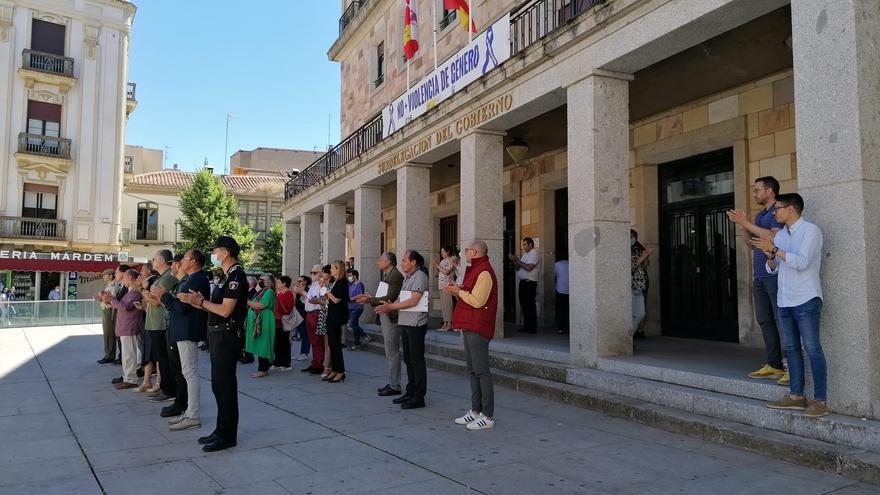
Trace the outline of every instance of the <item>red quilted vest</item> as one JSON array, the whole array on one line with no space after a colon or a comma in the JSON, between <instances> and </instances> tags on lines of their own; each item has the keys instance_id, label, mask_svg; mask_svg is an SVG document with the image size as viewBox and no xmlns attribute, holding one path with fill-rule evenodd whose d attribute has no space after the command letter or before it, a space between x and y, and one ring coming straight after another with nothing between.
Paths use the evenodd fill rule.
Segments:
<instances>
[{"instance_id":1,"label":"red quilted vest","mask_svg":"<svg viewBox=\"0 0 880 495\"><path fill-rule=\"evenodd\" d=\"M460 289L470 292L476 284L477 279L482 272L488 272L492 280L492 286L489 297L484 306L477 308L472 307L459 299L454 311L452 324L453 328L476 332L485 337L490 339L494 337L496 320L496 314L498 302L498 283L493 269L487 256L482 256L471 261L471 266L467 268Z\"/></svg>"}]
</instances>

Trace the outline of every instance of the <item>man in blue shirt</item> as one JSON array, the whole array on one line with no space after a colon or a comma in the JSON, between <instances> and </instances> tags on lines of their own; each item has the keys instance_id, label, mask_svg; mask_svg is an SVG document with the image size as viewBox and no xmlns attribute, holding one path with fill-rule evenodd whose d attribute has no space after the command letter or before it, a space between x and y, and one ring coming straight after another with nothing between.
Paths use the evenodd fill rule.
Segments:
<instances>
[{"instance_id":1,"label":"man in blue shirt","mask_svg":"<svg viewBox=\"0 0 880 495\"><path fill-rule=\"evenodd\" d=\"M767 408L803 410L806 417L815 418L827 415L826 394L827 375L826 362L820 340L820 323L822 304L822 292L820 278L823 238L819 227L800 218L805 205L802 197L797 193L781 195L777 197L775 218L786 226L772 237L763 236L751 242L768 257L766 268L768 272L778 273L778 295L779 323L784 335L784 346L791 376L790 391L782 400L768 403ZM808 355L814 386L814 397L808 406L804 391L804 361L801 345Z\"/></svg>"},{"instance_id":2,"label":"man in blue shirt","mask_svg":"<svg viewBox=\"0 0 880 495\"><path fill-rule=\"evenodd\" d=\"M789 375L784 369L780 336L777 324L778 315L777 304L777 277L775 273L768 273L765 266L767 259L761 250L750 245L753 257L753 298L756 320L761 328L765 345L767 362L760 368L748 375L752 378L765 378L776 379L780 385L789 385ZM779 183L772 175L756 179L753 185L753 199L764 209L756 215L754 223L750 222L745 213L739 210L732 210L727 212L729 219L749 233L752 239L764 236L772 237L784 226L774 218L776 198L779 194Z\"/></svg>"}]
</instances>

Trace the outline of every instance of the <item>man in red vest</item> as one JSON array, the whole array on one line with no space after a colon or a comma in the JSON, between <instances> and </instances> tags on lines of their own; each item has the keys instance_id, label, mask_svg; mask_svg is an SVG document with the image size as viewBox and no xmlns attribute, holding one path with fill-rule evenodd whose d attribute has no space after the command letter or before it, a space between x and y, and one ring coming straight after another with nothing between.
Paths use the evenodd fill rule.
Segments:
<instances>
[{"instance_id":1,"label":"man in red vest","mask_svg":"<svg viewBox=\"0 0 880 495\"><path fill-rule=\"evenodd\" d=\"M471 431L494 428L494 388L489 366L489 342L494 336L498 298L497 280L487 254L488 249L485 242L474 240L465 250L466 257L470 264L466 271L461 285L451 284L442 289L457 297L458 301L453 314L452 328L461 331L468 372L470 379L472 399L471 409L463 416L455 419L455 424L464 425Z\"/></svg>"}]
</instances>

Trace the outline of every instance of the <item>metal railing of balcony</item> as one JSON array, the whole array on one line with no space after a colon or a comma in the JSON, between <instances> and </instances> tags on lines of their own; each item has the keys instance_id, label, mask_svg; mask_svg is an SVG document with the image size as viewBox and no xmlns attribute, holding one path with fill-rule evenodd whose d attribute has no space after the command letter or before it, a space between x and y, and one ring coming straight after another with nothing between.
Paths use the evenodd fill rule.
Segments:
<instances>
[{"instance_id":1,"label":"metal railing of balcony","mask_svg":"<svg viewBox=\"0 0 880 495\"><path fill-rule=\"evenodd\" d=\"M570 22L578 16L607 0L540 0L527 3L511 12L511 53L518 53ZM289 200L323 179L382 140L382 118L380 114L288 181L285 188L285 201ZM340 19L340 34L361 8L366 4L367 0L353 0ZM385 76L380 74L374 84L378 87L383 81ZM446 15L451 20L456 18L451 15Z\"/></svg>"},{"instance_id":2,"label":"metal railing of balcony","mask_svg":"<svg viewBox=\"0 0 880 495\"><path fill-rule=\"evenodd\" d=\"M7 238L49 240L66 240L66 220L33 218L23 217L0 216L0 237Z\"/></svg>"},{"instance_id":3,"label":"metal railing of balcony","mask_svg":"<svg viewBox=\"0 0 880 495\"><path fill-rule=\"evenodd\" d=\"M350 25L355 17L369 0L352 0L351 2L342 14L339 20L339 35L341 36L348 25Z\"/></svg>"},{"instance_id":4,"label":"metal railing of balcony","mask_svg":"<svg viewBox=\"0 0 880 495\"><path fill-rule=\"evenodd\" d=\"M24 49L22 53L23 60L22 65L23 68L74 78L74 59L69 57L43 52L28 49Z\"/></svg>"},{"instance_id":5,"label":"metal railing of balcony","mask_svg":"<svg viewBox=\"0 0 880 495\"><path fill-rule=\"evenodd\" d=\"M527 5L519 10L514 11L511 16L511 53L518 53L534 43L540 40L598 4L604 3L606 0L541 0Z\"/></svg>"},{"instance_id":6,"label":"metal railing of balcony","mask_svg":"<svg viewBox=\"0 0 880 495\"><path fill-rule=\"evenodd\" d=\"M17 328L43 326L52 326L101 323L102 317L102 309L99 302L89 299L79 299L81 300L39 301L0 301L0 328Z\"/></svg>"},{"instance_id":7,"label":"metal railing of balcony","mask_svg":"<svg viewBox=\"0 0 880 495\"><path fill-rule=\"evenodd\" d=\"M457 10L447 10L444 14L439 21L439 29L444 29L454 22L457 18Z\"/></svg>"},{"instance_id":8,"label":"metal railing of balcony","mask_svg":"<svg viewBox=\"0 0 880 495\"><path fill-rule=\"evenodd\" d=\"M164 225L155 224L151 224L144 226L139 226L135 224L131 224L130 232L135 234L131 241L165 241L164 229Z\"/></svg>"},{"instance_id":9,"label":"metal railing of balcony","mask_svg":"<svg viewBox=\"0 0 880 495\"><path fill-rule=\"evenodd\" d=\"M131 174L133 173L133 157L131 156L126 156L124 160L124 173Z\"/></svg>"},{"instance_id":10,"label":"metal railing of balcony","mask_svg":"<svg viewBox=\"0 0 880 495\"><path fill-rule=\"evenodd\" d=\"M18 152L57 158L70 159L71 143L70 139L33 134L23 132L19 134L18 145Z\"/></svg>"},{"instance_id":11,"label":"metal railing of balcony","mask_svg":"<svg viewBox=\"0 0 880 495\"><path fill-rule=\"evenodd\" d=\"M315 161L286 183L285 192L285 201L293 197L309 187L317 183L377 144L382 140L382 118L380 114L356 131Z\"/></svg>"},{"instance_id":12,"label":"metal railing of balcony","mask_svg":"<svg viewBox=\"0 0 880 495\"><path fill-rule=\"evenodd\" d=\"M136 83L132 83L130 81L127 85L126 92L126 96L127 100L137 101L136 100Z\"/></svg>"},{"instance_id":13,"label":"metal railing of balcony","mask_svg":"<svg viewBox=\"0 0 880 495\"><path fill-rule=\"evenodd\" d=\"M127 228L121 228L119 234L118 239L120 244L124 246L130 245L131 237L131 229Z\"/></svg>"}]
</instances>

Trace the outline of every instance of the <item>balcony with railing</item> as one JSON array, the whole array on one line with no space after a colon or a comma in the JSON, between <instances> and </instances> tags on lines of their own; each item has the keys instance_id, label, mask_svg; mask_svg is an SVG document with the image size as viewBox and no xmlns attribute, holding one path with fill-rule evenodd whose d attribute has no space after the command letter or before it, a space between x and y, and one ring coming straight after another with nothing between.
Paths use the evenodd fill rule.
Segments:
<instances>
[{"instance_id":1,"label":"balcony with railing","mask_svg":"<svg viewBox=\"0 0 880 495\"><path fill-rule=\"evenodd\" d=\"M36 82L44 83L59 86L63 91L67 91L75 83L74 68L74 59L69 57L27 49L22 51L22 65L19 72L29 86Z\"/></svg>"},{"instance_id":2,"label":"balcony with railing","mask_svg":"<svg viewBox=\"0 0 880 495\"><path fill-rule=\"evenodd\" d=\"M7 239L52 240L58 240L62 241L66 240L66 220L20 217L0 216L0 238Z\"/></svg>"},{"instance_id":3,"label":"balcony with railing","mask_svg":"<svg viewBox=\"0 0 880 495\"><path fill-rule=\"evenodd\" d=\"M124 173L127 174L133 174L134 172L134 157L132 156L125 156L124 161Z\"/></svg>"},{"instance_id":4,"label":"balcony with railing","mask_svg":"<svg viewBox=\"0 0 880 495\"><path fill-rule=\"evenodd\" d=\"M133 112L137 105L136 92L136 83L128 82L126 88L126 116Z\"/></svg>"},{"instance_id":5,"label":"balcony with railing","mask_svg":"<svg viewBox=\"0 0 880 495\"><path fill-rule=\"evenodd\" d=\"M573 22L578 17L608 0L539 0L534 2L523 2L510 12L510 33L511 54L519 53ZM331 149L324 155L289 180L285 188L285 202L290 200L310 187L319 183L343 166L382 141L382 118L380 114ZM340 37L369 1L365 0L354 0L340 17ZM440 20L448 24L456 18L452 13ZM384 75L380 73L374 84L378 86L384 81Z\"/></svg>"},{"instance_id":6,"label":"balcony with railing","mask_svg":"<svg viewBox=\"0 0 880 495\"><path fill-rule=\"evenodd\" d=\"M21 132L19 135L17 151L15 157L21 170L43 170L47 167L56 173L67 173L70 167L71 157L71 139Z\"/></svg>"}]
</instances>

